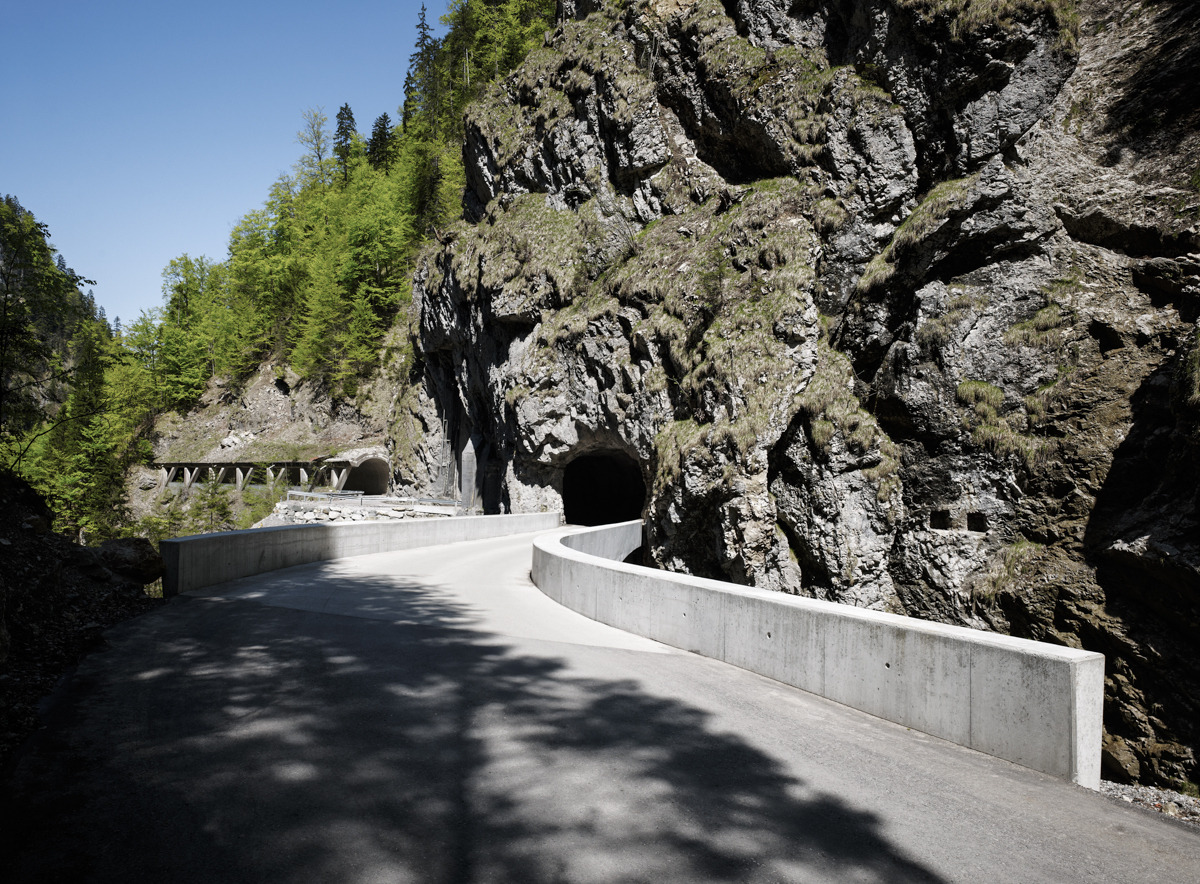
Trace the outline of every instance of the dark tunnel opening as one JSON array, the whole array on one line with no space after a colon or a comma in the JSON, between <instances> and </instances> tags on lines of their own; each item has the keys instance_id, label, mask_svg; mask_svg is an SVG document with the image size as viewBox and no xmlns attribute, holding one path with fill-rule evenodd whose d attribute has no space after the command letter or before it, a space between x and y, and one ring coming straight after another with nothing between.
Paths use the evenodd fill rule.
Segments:
<instances>
[{"instance_id":1,"label":"dark tunnel opening","mask_svg":"<svg viewBox=\"0 0 1200 884\"><path fill-rule=\"evenodd\" d=\"M645 502L646 490L639 465L634 459L620 451L610 451L581 455L566 465L563 478L563 499L565 520L568 524L591 526L640 519Z\"/></svg>"},{"instance_id":2,"label":"dark tunnel opening","mask_svg":"<svg viewBox=\"0 0 1200 884\"><path fill-rule=\"evenodd\" d=\"M349 491L360 491L367 495L382 495L387 494L391 470L388 463L385 459L377 457L369 457L359 465L350 469L345 483L342 490Z\"/></svg>"}]
</instances>

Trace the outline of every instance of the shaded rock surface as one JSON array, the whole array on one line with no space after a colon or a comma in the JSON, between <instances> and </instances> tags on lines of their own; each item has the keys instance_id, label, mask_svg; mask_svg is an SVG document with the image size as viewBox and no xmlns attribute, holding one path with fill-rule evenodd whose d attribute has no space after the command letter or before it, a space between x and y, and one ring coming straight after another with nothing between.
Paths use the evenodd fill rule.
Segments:
<instances>
[{"instance_id":1,"label":"shaded rock surface","mask_svg":"<svg viewBox=\"0 0 1200 884\"><path fill-rule=\"evenodd\" d=\"M656 566L1101 651L1108 657L1105 776L1163 784L1195 780L1200 723L1200 662L1191 649L1200 620L1200 363L1195 330L1200 271L1200 12L1182 0L942 4L916 0L741 2L653 0L625 5L567 2L544 47L467 115L465 220L422 257L414 278L425 386L415 409L429 434L418 460L429 471L449 451L488 512L562 506L566 464L583 455L633 457L645 478L646 558Z\"/></svg>"},{"instance_id":2,"label":"shaded rock surface","mask_svg":"<svg viewBox=\"0 0 1200 884\"><path fill-rule=\"evenodd\" d=\"M26 482L0 470L0 585L0 777L4 774L14 751L35 728L39 702L50 693L58 679L87 653L103 645L105 628L161 604L161 599L148 597L144 586L161 576L162 560L147 541L112 541L97 548L83 547L51 532L52 516L44 501Z\"/></svg>"}]
</instances>

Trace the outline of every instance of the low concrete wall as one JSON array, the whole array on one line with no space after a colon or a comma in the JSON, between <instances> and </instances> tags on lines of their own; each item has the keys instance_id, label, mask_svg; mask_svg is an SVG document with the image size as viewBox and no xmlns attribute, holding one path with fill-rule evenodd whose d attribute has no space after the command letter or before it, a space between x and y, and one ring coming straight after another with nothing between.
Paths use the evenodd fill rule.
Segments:
<instances>
[{"instance_id":1,"label":"low concrete wall","mask_svg":"<svg viewBox=\"0 0 1200 884\"><path fill-rule=\"evenodd\" d=\"M1104 669L1104 658L1100 654L620 563L641 541L640 521L592 529L570 529L534 539L532 580L550 597L586 616L663 643L728 662L876 716L1095 789L1099 788Z\"/></svg>"},{"instance_id":2,"label":"low concrete wall","mask_svg":"<svg viewBox=\"0 0 1200 884\"><path fill-rule=\"evenodd\" d=\"M268 571L316 561L435 545L550 529L562 524L559 512L504 515L417 519L394 522L295 525L200 535L161 541L160 548L166 569L163 581L164 596L170 597L186 591Z\"/></svg>"}]
</instances>

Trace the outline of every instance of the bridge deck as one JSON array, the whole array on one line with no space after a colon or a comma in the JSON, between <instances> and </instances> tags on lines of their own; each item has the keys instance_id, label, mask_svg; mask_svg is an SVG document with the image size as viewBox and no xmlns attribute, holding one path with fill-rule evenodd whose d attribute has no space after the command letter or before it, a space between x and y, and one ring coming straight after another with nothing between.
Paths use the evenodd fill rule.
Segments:
<instances>
[{"instance_id":1,"label":"bridge deck","mask_svg":"<svg viewBox=\"0 0 1200 884\"><path fill-rule=\"evenodd\" d=\"M54 708L49 725L18 766L7 820L6 881L333 882L337 881L654 882L743 881L1089 881L1200 880L1200 836L1173 823L1055 779L872 718L761 677L594 623L549 601L529 581L529 536L346 559L284 570L187 595L109 634L110 649L88 659Z\"/></svg>"}]
</instances>

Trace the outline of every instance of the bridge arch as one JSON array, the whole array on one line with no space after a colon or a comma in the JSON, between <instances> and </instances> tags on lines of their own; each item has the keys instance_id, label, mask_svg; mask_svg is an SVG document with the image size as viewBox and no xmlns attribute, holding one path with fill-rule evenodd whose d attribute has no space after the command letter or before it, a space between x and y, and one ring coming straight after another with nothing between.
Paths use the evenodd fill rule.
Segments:
<instances>
[{"instance_id":1,"label":"bridge arch","mask_svg":"<svg viewBox=\"0 0 1200 884\"><path fill-rule=\"evenodd\" d=\"M637 461L623 450L615 448L591 449L573 458L564 468L562 493L565 521L569 524L592 526L641 518L646 499L646 488L641 469Z\"/></svg>"}]
</instances>

